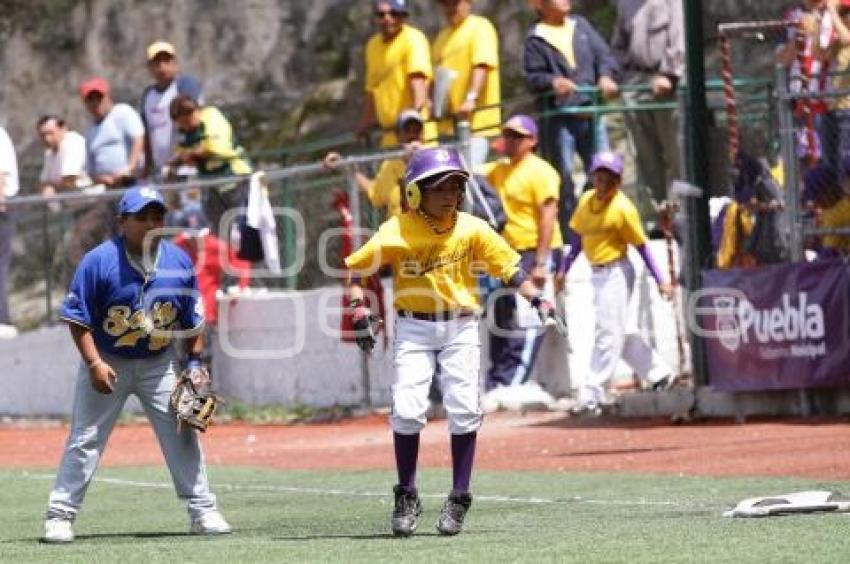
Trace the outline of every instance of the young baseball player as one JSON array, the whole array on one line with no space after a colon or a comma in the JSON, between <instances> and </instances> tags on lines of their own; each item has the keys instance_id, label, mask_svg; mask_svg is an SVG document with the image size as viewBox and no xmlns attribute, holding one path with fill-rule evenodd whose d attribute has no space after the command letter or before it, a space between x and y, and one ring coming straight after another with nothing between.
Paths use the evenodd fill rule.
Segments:
<instances>
[{"instance_id":1,"label":"young baseball player","mask_svg":"<svg viewBox=\"0 0 850 564\"><path fill-rule=\"evenodd\" d=\"M455 149L435 148L418 150L410 160L404 177L405 194L411 210L384 222L372 238L344 261L351 272L349 288L359 346L368 352L375 343L371 327L373 318L363 302L364 292L357 277L368 275L384 264L392 265L394 276L394 305L397 310L394 335L394 362L397 374L392 389L392 427L399 484L394 487L395 503L390 525L396 536L409 536L416 530L422 507L415 487L420 431L425 424L430 382L439 366L451 438L453 484L436 526L442 535L459 534L466 513L471 504L470 483L477 433L482 418L479 402L480 345L477 312L480 306L475 277L486 271L530 300L544 319L555 314L552 304L540 298L540 292L519 267L520 256L482 220L457 210L464 197L468 175Z\"/></svg>"},{"instance_id":2,"label":"young baseball player","mask_svg":"<svg viewBox=\"0 0 850 564\"><path fill-rule=\"evenodd\" d=\"M122 234L89 251L79 265L61 309L60 318L67 323L82 360L77 375L70 432L48 505L43 541L55 543L71 542L74 537L72 527L109 436L129 394L136 394L156 433L179 498L187 502L191 534L229 534L231 528L216 509L216 497L210 492L204 461L196 432L185 424L179 431L169 401L178 368L174 340L179 329L185 331L189 365L198 364L203 346L200 330L204 324L203 307L189 256L169 242L158 240L152 230L162 227L166 208L161 194L150 187L129 189L120 201L118 221Z\"/></svg>"},{"instance_id":3,"label":"young baseball player","mask_svg":"<svg viewBox=\"0 0 850 564\"><path fill-rule=\"evenodd\" d=\"M623 169L623 159L619 154L604 150L593 157L590 172L594 188L582 194L569 226L575 233L570 242L571 247L559 270L559 276L565 277L576 257L583 250L591 264L596 320L594 345L587 379L579 390L579 405L575 413L597 415L601 413L600 405L604 396L603 385L612 377L621 356L641 378L648 379L654 389L667 389L673 385L675 379L670 369L629 323L628 306L634 285L635 275L634 268L627 256L627 245L635 246L665 298L672 297L672 287L665 280L650 253L637 209L628 197L620 191Z\"/></svg>"}]
</instances>

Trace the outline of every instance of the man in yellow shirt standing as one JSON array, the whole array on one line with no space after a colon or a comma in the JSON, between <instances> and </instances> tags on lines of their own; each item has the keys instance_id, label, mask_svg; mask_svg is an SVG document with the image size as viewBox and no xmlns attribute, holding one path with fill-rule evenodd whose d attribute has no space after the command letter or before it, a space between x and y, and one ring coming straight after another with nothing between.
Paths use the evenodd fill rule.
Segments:
<instances>
[{"instance_id":1,"label":"man in yellow shirt standing","mask_svg":"<svg viewBox=\"0 0 850 564\"><path fill-rule=\"evenodd\" d=\"M637 208L620 189L622 181L623 157L609 150L594 155L590 169L593 188L581 196L569 227L574 231L569 252L559 269L559 275L565 276L579 252L583 250L592 267L591 281L594 288L594 306L596 318L594 347L586 380L579 390L579 405L575 412L599 415L604 397L603 385L613 377L618 362L622 357L641 378L648 380L655 390L666 390L674 385L676 378L657 353L645 342L630 319L628 306L635 280L635 271L627 255L628 244L636 247L664 297L668 300L672 295L672 287L664 278L650 253Z\"/></svg>"},{"instance_id":2,"label":"man in yellow shirt standing","mask_svg":"<svg viewBox=\"0 0 850 564\"><path fill-rule=\"evenodd\" d=\"M507 219L503 235L511 247L520 252L522 268L530 273L530 279L541 291L548 276L559 261L563 244L557 217L560 177L553 167L533 153L538 139L537 125L531 117L524 115L514 115L502 127L506 159L484 165L480 171L498 192L501 198ZM494 318L490 328L490 352L491 364L486 383L488 392L500 386L522 385L528 381L543 335L538 327L520 328L515 318L516 302L513 295L503 294L496 298L493 305Z\"/></svg>"},{"instance_id":3,"label":"man in yellow shirt standing","mask_svg":"<svg viewBox=\"0 0 850 564\"><path fill-rule=\"evenodd\" d=\"M374 17L381 31L369 39L365 49L366 69L365 92L360 122L356 132L359 137L364 137L375 123L384 130L380 147L392 147L398 144L395 128L397 118L404 109L412 108L421 113L424 120L429 120L429 86L432 75L432 69L428 39L422 32L406 23L409 13L406 0L375 0L374 5ZM423 136L426 141L436 139L436 126L432 123L426 123Z\"/></svg>"},{"instance_id":4,"label":"man in yellow shirt standing","mask_svg":"<svg viewBox=\"0 0 850 564\"><path fill-rule=\"evenodd\" d=\"M451 432L452 490L444 504L436 527L441 535L459 534L472 500L470 488L477 434L483 419L479 399L480 340L477 312L480 307L476 276L485 271L530 300L542 318L554 317L554 305L540 297L540 291L519 266L520 256L483 220L459 211L469 175L455 149L435 148L418 150L411 158L405 174L405 193L412 211L387 220L367 243L344 260L351 273L348 288L358 346L369 352L376 342L371 327L372 317L363 300L365 292L359 281L384 265L392 265L394 281L394 305L397 310L393 350L395 375L392 391L391 424L398 477L391 527L395 536L410 536L416 529L423 508L415 484L421 430L426 422L429 385L438 368Z\"/></svg>"},{"instance_id":5,"label":"man in yellow shirt standing","mask_svg":"<svg viewBox=\"0 0 850 564\"><path fill-rule=\"evenodd\" d=\"M455 136L454 119L469 121L473 133L471 166L475 167L485 162L488 150L487 137L498 136L501 121L499 67L499 46L497 33L491 22L485 18L471 13L472 0L440 0L448 25L441 30L435 39L432 48L432 56L435 67L435 104L438 84L441 80L450 80L445 108L434 108L434 114L440 113L439 132L441 136Z\"/></svg>"}]
</instances>

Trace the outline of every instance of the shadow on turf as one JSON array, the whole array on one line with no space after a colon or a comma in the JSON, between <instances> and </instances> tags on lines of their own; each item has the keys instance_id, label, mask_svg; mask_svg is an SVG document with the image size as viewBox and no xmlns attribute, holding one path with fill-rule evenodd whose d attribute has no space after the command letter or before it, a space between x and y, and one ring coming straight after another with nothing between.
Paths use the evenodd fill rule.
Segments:
<instances>
[{"instance_id":1,"label":"shadow on turf","mask_svg":"<svg viewBox=\"0 0 850 564\"><path fill-rule=\"evenodd\" d=\"M683 450L681 447L652 447L650 448L611 449L605 449L586 451L574 451L561 453L554 455L561 457L586 456L613 455L636 454L652 452Z\"/></svg>"},{"instance_id":2,"label":"shadow on turf","mask_svg":"<svg viewBox=\"0 0 850 564\"><path fill-rule=\"evenodd\" d=\"M120 539L125 538L128 540L151 539L179 538L183 537L202 538L206 538L199 535L193 535L187 532L138 532L136 533L102 533L75 535L75 542L90 540L105 539ZM32 537L23 539L11 539L7 541L2 541L3 543L10 542L25 542L35 540L42 544L49 545L53 543L44 543L40 538L34 539Z\"/></svg>"},{"instance_id":3,"label":"shadow on turf","mask_svg":"<svg viewBox=\"0 0 850 564\"><path fill-rule=\"evenodd\" d=\"M436 532L416 532L410 537L398 537L390 533L360 534L343 534L278 536L271 539L275 541L308 541L338 539L355 540L398 540L400 543L413 538L447 538ZM469 530L462 533L463 536L491 533L501 531Z\"/></svg>"}]
</instances>

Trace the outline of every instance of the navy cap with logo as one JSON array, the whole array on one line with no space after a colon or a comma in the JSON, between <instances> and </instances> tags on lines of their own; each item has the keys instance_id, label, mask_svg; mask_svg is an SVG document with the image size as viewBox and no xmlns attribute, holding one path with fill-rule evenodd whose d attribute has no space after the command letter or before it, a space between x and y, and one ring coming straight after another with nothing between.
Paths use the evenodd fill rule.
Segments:
<instances>
[{"instance_id":1,"label":"navy cap with logo","mask_svg":"<svg viewBox=\"0 0 850 564\"><path fill-rule=\"evenodd\" d=\"M149 186L130 188L122 198L119 204L119 212L121 215L138 213L147 206L151 204L158 205L164 211L168 211L162 195L159 191Z\"/></svg>"}]
</instances>

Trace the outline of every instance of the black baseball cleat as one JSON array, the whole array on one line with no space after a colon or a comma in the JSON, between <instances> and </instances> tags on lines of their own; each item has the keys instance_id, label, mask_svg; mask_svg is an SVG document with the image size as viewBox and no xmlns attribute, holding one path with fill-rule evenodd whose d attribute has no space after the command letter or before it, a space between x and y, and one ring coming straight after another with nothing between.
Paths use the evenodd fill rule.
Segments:
<instances>
[{"instance_id":1,"label":"black baseball cleat","mask_svg":"<svg viewBox=\"0 0 850 564\"><path fill-rule=\"evenodd\" d=\"M422 512L422 506L416 489L409 489L405 488L400 485L396 485L393 489L395 498L395 504L391 519L391 526L393 534L400 537L408 537L414 533L418 525L418 519Z\"/></svg>"},{"instance_id":2,"label":"black baseball cleat","mask_svg":"<svg viewBox=\"0 0 850 564\"><path fill-rule=\"evenodd\" d=\"M675 386L679 380L679 376L675 374L669 374L660 380L652 384L652 391L664 392L672 390Z\"/></svg>"},{"instance_id":3,"label":"black baseball cleat","mask_svg":"<svg viewBox=\"0 0 850 564\"><path fill-rule=\"evenodd\" d=\"M472 503L472 497L469 493L452 491L446 500L442 508L440 516L437 523L437 529L441 535L450 536L456 535L461 532L462 527L465 516Z\"/></svg>"}]
</instances>

